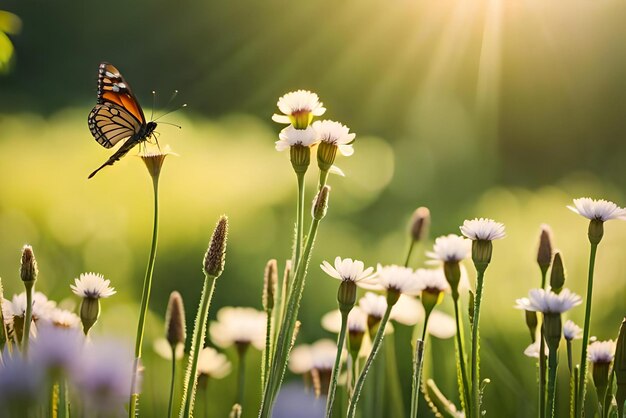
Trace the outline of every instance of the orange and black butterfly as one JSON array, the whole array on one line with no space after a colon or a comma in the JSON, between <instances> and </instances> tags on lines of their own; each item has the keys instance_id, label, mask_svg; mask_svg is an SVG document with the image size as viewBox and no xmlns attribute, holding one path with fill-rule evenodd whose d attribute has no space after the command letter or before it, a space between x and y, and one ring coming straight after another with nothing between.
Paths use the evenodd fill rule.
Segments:
<instances>
[{"instance_id":1,"label":"orange and black butterfly","mask_svg":"<svg viewBox=\"0 0 626 418\"><path fill-rule=\"evenodd\" d=\"M90 174L88 178L92 177L100 170L108 165L112 165L126 154L135 146L151 137L157 125L154 121L147 122L142 109L126 81L116 67L108 63L104 62L99 65L97 103L90 113L88 119L89 128L96 141L106 148L111 148L119 142L124 141L119 149L101 166Z\"/></svg>"}]
</instances>

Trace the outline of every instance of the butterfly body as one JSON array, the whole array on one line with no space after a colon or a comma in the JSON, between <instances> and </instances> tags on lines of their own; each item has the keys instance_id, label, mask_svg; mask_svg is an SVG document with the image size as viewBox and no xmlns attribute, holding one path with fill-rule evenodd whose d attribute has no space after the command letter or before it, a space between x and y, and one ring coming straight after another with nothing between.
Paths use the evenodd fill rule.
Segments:
<instances>
[{"instance_id":1,"label":"butterfly body","mask_svg":"<svg viewBox=\"0 0 626 418\"><path fill-rule=\"evenodd\" d=\"M88 123L90 130L97 142L106 148L111 148L119 142L124 141L118 150L101 166L89 175L89 179L107 165L112 165L126 154L135 146L151 137L157 125L154 121L146 122L142 109L126 81L117 68L105 62L99 65L98 82L98 99L96 105L89 114Z\"/></svg>"}]
</instances>

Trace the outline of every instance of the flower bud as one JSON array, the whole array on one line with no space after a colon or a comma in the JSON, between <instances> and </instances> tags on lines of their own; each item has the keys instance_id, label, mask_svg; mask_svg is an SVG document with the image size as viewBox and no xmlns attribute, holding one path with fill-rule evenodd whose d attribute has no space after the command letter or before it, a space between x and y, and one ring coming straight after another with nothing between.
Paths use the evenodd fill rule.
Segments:
<instances>
[{"instance_id":1,"label":"flower bud","mask_svg":"<svg viewBox=\"0 0 626 418\"><path fill-rule=\"evenodd\" d=\"M294 170L297 174L305 174L310 164L310 148L311 147L297 144L290 147L290 159L292 166Z\"/></svg>"},{"instance_id":2,"label":"flower bud","mask_svg":"<svg viewBox=\"0 0 626 418\"><path fill-rule=\"evenodd\" d=\"M426 238L430 224L430 212L428 208L424 207L418 207L414 212L412 216L411 223L410 233L413 241L417 242L421 241Z\"/></svg>"},{"instance_id":3,"label":"flower bud","mask_svg":"<svg viewBox=\"0 0 626 418\"><path fill-rule=\"evenodd\" d=\"M358 357L360 351L365 333L361 331L357 331L349 330L348 333L348 348L350 355L355 362Z\"/></svg>"},{"instance_id":4,"label":"flower bud","mask_svg":"<svg viewBox=\"0 0 626 418\"><path fill-rule=\"evenodd\" d=\"M317 194L313 203L312 210L312 217L316 220L320 220L324 218L327 212L330 188L331 186L325 185Z\"/></svg>"},{"instance_id":5,"label":"flower bud","mask_svg":"<svg viewBox=\"0 0 626 418\"><path fill-rule=\"evenodd\" d=\"M598 399L604 399L608 384L609 378L610 362L593 362L592 365L592 376L595 388L598 394Z\"/></svg>"},{"instance_id":6,"label":"flower bud","mask_svg":"<svg viewBox=\"0 0 626 418\"><path fill-rule=\"evenodd\" d=\"M159 149L154 150L150 151L147 150L139 155L145 164L148 170L150 175L154 178L158 178L160 174L166 156L171 154L175 155L177 154L172 153L168 144L163 150Z\"/></svg>"},{"instance_id":7,"label":"flower bud","mask_svg":"<svg viewBox=\"0 0 626 418\"><path fill-rule=\"evenodd\" d=\"M240 404L234 404L229 415L229 418L241 418L242 414L242 408Z\"/></svg>"},{"instance_id":8,"label":"flower bud","mask_svg":"<svg viewBox=\"0 0 626 418\"><path fill-rule=\"evenodd\" d=\"M36 281L38 273L38 268L36 260L31 245L25 245L22 250L21 262L20 271L20 276L24 283L32 285Z\"/></svg>"},{"instance_id":9,"label":"flower bud","mask_svg":"<svg viewBox=\"0 0 626 418\"><path fill-rule=\"evenodd\" d=\"M375 316L371 315L367 315L367 322L368 332L371 339L373 339L376 334L382 318Z\"/></svg>"},{"instance_id":10,"label":"flower bud","mask_svg":"<svg viewBox=\"0 0 626 418\"><path fill-rule=\"evenodd\" d=\"M481 273L485 271L487 267L491 260L493 247L492 241L488 240L482 240L472 240L472 259L477 270Z\"/></svg>"},{"instance_id":11,"label":"flower bud","mask_svg":"<svg viewBox=\"0 0 626 418\"><path fill-rule=\"evenodd\" d=\"M550 352L556 352L558 349L562 334L562 330L561 315L558 313L544 313L543 317L544 319L544 323L543 327L544 331L545 339Z\"/></svg>"},{"instance_id":12,"label":"flower bud","mask_svg":"<svg viewBox=\"0 0 626 418\"><path fill-rule=\"evenodd\" d=\"M460 280L461 274L460 265L458 261L451 261L453 262L446 261L443 265L444 274L449 285L452 293L453 300L458 300L459 296L458 288Z\"/></svg>"},{"instance_id":13,"label":"flower bud","mask_svg":"<svg viewBox=\"0 0 626 418\"><path fill-rule=\"evenodd\" d=\"M340 312L344 314L348 314L354 306L356 301L357 288L356 284L352 281L342 281L339 287L337 298Z\"/></svg>"},{"instance_id":14,"label":"flower bud","mask_svg":"<svg viewBox=\"0 0 626 418\"><path fill-rule=\"evenodd\" d=\"M525 316L526 324L530 332L531 338L531 340L534 344L536 337L536 331L538 324L537 312L533 311L525 311Z\"/></svg>"},{"instance_id":15,"label":"flower bud","mask_svg":"<svg viewBox=\"0 0 626 418\"><path fill-rule=\"evenodd\" d=\"M616 397L619 414L617 416L622 417L624 413L624 404L626 401L626 317L625 317L620 327L619 333L616 344L616 348L614 362L615 377L617 385Z\"/></svg>"},{"instance_id":16,"label":"flower bud","mask_svg":"<svg viewBox=\"0 0 626 418\"><path fill-rule=\"evenodd\" d=\"M388 308L394 306L397 302L398 301L401 294L399 291L392 288L388 288L386 298L387 306Z\"/></svg>"},{"instance_id":17,"label":"flower bud","mask_svg":"<svg viewBox=\"0 0 626 418\"><path fill-rule=\"evenodd\" d=\"M321 141L318 147L317 154L318 168L319 166L320 171L327 172L331 168L334 163L337 154L338 146L335 144L324 141Z\"/></svg>"},{"instance_id":18,"label":"flower bud","mask_svg":"<svg viewBox=\"0 0 626 418\"><path fill-rule=\"evenodd\" d=\"M541 226L541 231L538 250L537 255L537 262L541 269L544 273L550 266L552 259L552 248L551 237L552 233L550 227L545 224Z\"/></svg>"},{"instance_id":19,"label":"flower bud","mask_svg":"<svg viewBox=\"0 0 626 418\"><path fill-rule=\"evenodd\" d=\"M474 292L470 290L469 293L468 313L470 325L473 325L474 316L475 304L475 297Z\"/></svg>"},{"instance_id":20,"label":"flower bud","mask_svg":"<svg viewBox=\"0 0 626 418\"><path fill-rule=\"evenodd\" d=\"M273 310L275 302L274 300L276 292L278 276L277 267L277 261L274 259L272 259L267 262L265 269L264 276L264 284L262 300L263 306L266 311Z\"/></svg>"},{"instance_id":21,"label":"flower bud","mask_svg":"<svg viewBox=\"0 0 626 418\"><path fill-rule=\"evenodd\" d=\"M222 214L215 228L207 251L205 255L203 267L206 275L215 278L219 277L223 273L225 262L225 254L227 242L228 228L228 218Z\"/></svg>"},{"instance_id":22,"label":"flower bud","mask_svg":"<svg viewBox=\"0 0 626 418\"><path fill-rule=\"evenodd\" d=\"M86 297L82 299L80 310L80 316L83 327L84 334L87 335L89 331L97 321L99 317L100 313L100 298L92 298Z\"/></svg>"},{"instance_id":23,"label":"flower bud","mask_svg":"<svg viewBox=\"0 0 626 418\"><path fill-rule=\"evenodd\" d=\"M185 343L186 335L185 314L182 297L179 292L173 291L170 296L166 312L165 326L166 328L166 339L172 347Z\"/></svg>"},{"instance_id":24,"label":"flower bud","mask_svg":"<svg viewBox=\"0 0 626 418\"><path fill-rule=\"evenodd\" d=\"M588 229L588 236L589 240L592 245L598 245L602 239L604 232L603 221L598 219L594 219L590 221Z\"/></svg>"},{"instance_id":25,"label":"flower bud","mask_svg":"<svg viewBox=\"0 0 626 418\"><path fill-rule=\"evenodd\" d=\"M560 252L556 252L555 254L550 277L550 284L551 290L555 293L560 293L563 288L565 281L565 271L561 254Z\"/></svg>"},{"instance_id":26,"label":"flower bud","mask_svg":"<svg viewBox=\"0 0 626 418\"><path fill-rule=\"evenodd\" d=\"M421 293L421 300L425 310L426 316L428 317L436 305L437 306L442 301L444 296L444 292L437 288L424 288Z\"/></svg>"}]
</instances>

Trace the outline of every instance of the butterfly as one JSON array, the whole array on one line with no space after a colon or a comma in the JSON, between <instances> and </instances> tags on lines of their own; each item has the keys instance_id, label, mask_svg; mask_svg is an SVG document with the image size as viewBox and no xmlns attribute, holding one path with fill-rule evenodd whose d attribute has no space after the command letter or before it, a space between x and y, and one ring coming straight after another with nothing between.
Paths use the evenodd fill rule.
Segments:
<instances>
[{"instance_id":1,"label":"butterfly","mask_svg":"<svg viewBox=\"0 0 626 418\"><path fill-rule=\"evenodd\" d=\"M91 133L98 143L106 148L111 148L120 142L124 141L118 150L103 164L87 177L92 178L95 174L108 165L112 165L130 151L134 146L147 140L152 136L157 124L154 120L147 123L142 109L129 85L116 67L109 63L104 62L99 65L98 80L97 103L88 116L88 124Z\"/></svg>"}]
</instances>

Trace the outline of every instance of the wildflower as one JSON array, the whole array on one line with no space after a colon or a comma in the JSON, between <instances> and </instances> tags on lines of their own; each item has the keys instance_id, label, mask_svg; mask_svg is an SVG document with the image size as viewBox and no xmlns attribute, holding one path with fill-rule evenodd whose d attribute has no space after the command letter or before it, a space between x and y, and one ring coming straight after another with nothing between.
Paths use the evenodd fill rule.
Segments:
<instances>
[{"instance_id":1,"label":"wildflower","mask_svg":"<svg viewBox=\"0 0 626 418\"><path fill-rule=\"evenodd\" d=\"M286 94L279 98L277 105L279 109L283 114L274 114L271 119L278 123L288 124L291 123L296 129L303 129L309 126L314 116L322 116L326 110L320 101L318 95L306 90L298 90Z\"/></svg>"},{"instance_id":2,"label":"wildflower","mask_svg":"<svg viewBox=\"0 0 626 418\"><path fill-rule=\"evenodd\" d=\"M327 171L332 167L338 152L345 156L351 156L354 152L352 144L354 142L355 134L349 132L349 128L341 123L328 120L314 122L312 126L316 134L316 139L320 141L317 153L317 157L318 165L321 171Z\"/></svg>"},{"instance_id":3,"label":"wildflower","mask_svg":"<svg viewBox=\"0 0 626 418\"><path fill-rule=\"evenodd\" d=\"M170 295L167 308L165 324L166 338L173 350L179 345L183 346L186 338L185 314L182 297L179 292L173 291Z\"/></svg>"},{"instance_id":4,"label":"wildflower","mask_svg":"<svg viewBox=\"0 0 626 418\"><path fill-rule=\"evenodd\" d=\"M236 307L226 307L219 310L217 314L217 321L210 324L210 334L213 341L219 346L223 348L229 347L235 344L240 345L252 345L261 351L265 345L266 314L262 311L258 311L252 308Z\"/></svg>"},{"instance_id":5,"label":"wildflower","mask_svg":"<svg viewBox=\"0 0 626 418\"><path fill-rule=\"evenodd\" d=\"M611 340L606 341L598 341L591 343L588 347L587 358L592 364L592 375L594 384L598 393L598 399L604 399L608 384L610 367L611 363L614 358L616 346L615 342Z\"/></svg>"},{"instance_id":6,"label":"wildflower","mask_svg":"<svg viewBox=\"0 0 626 418\"><path fill-rule=\"evenodd\" d=\"M42 319L45 320L49 318L52 311L56 306L56 302L48 300L47 296L41 292L36 292L33 294L32 313L32 320L36 322ZM27 304L26 297L26 293L23 292L17 295L14 295L11 301L5 300L3 302L4 317L13 318L17 317L24 318L26 311Z\"/></svg>"},{"instance_id":7,"label":"wildflower","mask_svg":"<svg viewBox=\"0 0 626 418\"><path fill-rule=\"evenodd\" d=\"M347 321L348 343L349 350L354 359L356 358L361 348L363 342L363 338L368 328L368 315L359 307L354 307L348 315ZM334 310L324 315L321 320L322 328L330 332L338 334L341 329L341 312L338 310Z\"/></svg>"},{"instance_id":8,"label":"wildflower","mask_svg":"<svg viewBox=\"0 0 626 418\"><path fill-rule=\"evenodd\" d=\"M441 236L435 239L433 250L426 253L428 257L436 261L440 261L444 263L449 262L459 262L467 258L471 250L471 241L461 236L450 234L445 236Z\"/></svg>"},{"instance_id":9,"label":"wildflower","mask_svg":"<svg viewBox=\"0 0 626 418\"><path fill-rule=\"evenodd\" d=\"M279 134L279 140L275 142L276 151L283 151L293 147L302 147L307 148L306 152L309 152L308 148L316 144L317 142L317 138L315 130L311 127L304 129L297 129L292 126L283 129Z\"/></svg>"},{"instance_id":10,"label":"wildflower","mask_svg":"<svg viewBox=\"0 0 626 418\"><path fill-rule=\"evenodd\" d=\"M567 320L563 326L563 335L566 340L570 341L576 339L582 339L582 329L571 320Z\"/></svg>"},{"instance_id":11,"label":"wildflower","mask_svg":"<svg viewBox=\"0 0 626 418\"><path fill-rule=\"evenodd\" d=\"M544 275L549 267L552 261L552 244L551 240L552 232L549 226L545 224L541 225L541 230L538 250L537 253L537 262L541 269Z\"/></svg>"},{"instance_id":12,"label":"wildflower","mask_svg":"<svg viewBox=\"0 0 626 418\"><path fill-rule=\"evenodd\" d=\"M169 145L166 145L163 149L159 148L155 148L149 149L147 147L138 155L144 162L150 174L153 179L158 179L166 156L171 155L178 155L172 151Z\"/></svg>"},{"instance_id":13,"label":"wildflower","mask_svg":"<svg viewBox=\"0 0 626 418\"><path fill-rule=\"evenodd\" d=\"M421 300L426 312L426 316L429 316L433 308L441 302L444 296L444 292L450 289L449 285L443 272L441 269L417 269L415 273L420 283L421 291Z\"/></svg>"},{"instance_id":14,"label":"wildflower","mask_svg":"<svg viewBox=\"0 0 626 418\"><path fill-rule=\"evenodd\" d=\"M378 284L388 291L392 291L398 293L415 294L421 291L420 281L419 280L412 269L395 265L383 266L379 263L377 266L377 272Z\"/></svg>"},{"instance_id":15,"label":"wildflower","mask_svg":"<svg viewBox=\"0 0 626 418\"><path fill-rule=\"evenodd\" d=\"M324 218L326 215L328 207L329 196L330 190L330 186L324 185L317 194L313 202L312 209L312 215L313 219L318 221Z\"/></svg>"},{"instance_id":16,"label":"wildflower","mask_svg":"<svg viewBox=\"0 0 626 418\"><path fill-rule=\"evenodd\" d=\"M107 298L116 293L113 287L110 287L110 280L105 280L103 275L95 273L82 273L78 279L75 279L75 284L71 285L70 286L74 294L83 298L93 298L91 299Z\"/></svg>"},{"instance_id":17,"label":"wildflower","mask_svg":"<svg viewBox=\"0 0 626 418\"><path fill-rule=\"evenodd\" d=\"M117 341L111 340L98 340L86 346L78 361L78 366L73 371L73 381L86 405L86 410L97 411L104 416L124 413L124 406L128 399L128 395L131 390L131 375L127 372L133 369L133 358L129 347Z\"/></svg>"},{"instance_id":18,"label":"wildflower","mask_svg":"<svg viewBox=\"0 0 626 418\"><path fill-rule=\"evenodd\" d=\"M591 244L596 245L601 241L604 233L604 228L603 223L609 220L615 219L626 220L626 209L620 207L611 201L603 200L596 200L589 198L581 198L573 200L574 206L566 206L572 211L590 220L588 231L588 237Z\"/></svg>"},{"instance_id":19,"label":"wildflower","mask_svg":"<svg viewBox=\"0 0 626 418\"><path fill-rule=\"evenodd\" d=\"M231 371L231 364L225 355L217 352L214 348L206 347L200 352L198 362L198 367L197 371L199 375L214 379L221 379L227 376Z\"/></svg>"},{"instance_id":20,"label":"wildflower","mask_svg":"<svg viewBox=\"0 0 626 418\"><path fill-rule=\"evenodd\" d=\"M414 212L412 216L410 227L411 238L413 242L418 242L424 239L427 235L430 222L430 210L426 207L418 207Z\"/></svg>"},{"instance_id":21,"label":"wildflower","mask_svg":"<svg viewBox=\"0 0 626 418\"><path fill-rule=\"evenodd\" d=\"M55 308L51 310L49 317L49 321L55 326L61 328L78 328L81 322L80 317L74 313L70 311L58 308Z\"/></svg>"},{"instance_id":22,"label":"wildflower","mask_svg":"<svg viewBox=\"0 0 626 418\"><path fill-rule=\"evenodd\" d=\"M36 260L31 245L25 245L22 250L21 264L20 269L20 276L23 281L28 284L32 287L37 278L38 274L38 268Z\"/></svg>"},{"instance_id":23,"label":"wildflower","mask_svg":"<svg viewBox=\"0 0 626 418\"><path fill-rule=\"evenodd\" d=\"M517 299L516 308L525 310L536 311L544 313L563 313L582 303L581 297L568 289L564 289L558 294L551 291L547 291L543 289L530 289L528 298Z\"/></svg>"},{"instance_id":24,"label":"wildflower","mask_svg":"<svg viewBox=\"0 0 626 418\"><path fill-rule=\"evenodd\" d=\"M153 343L153 348L156 353L161 357L166 360L172 360L172 350L171 346L169 342L166 338L156 338ZM175 350L175 359L182 359L184 355L184 344L177 344Z\"/></svg>"},{"instance_id":25,"label":"wildflower","mask_svg":"<svg viewBox=\"0 0 626 418\"><path fill-rule=\"evenodd\" d=\"M109 297L117 292L110 285L110 280L105 280L102 275L94 273L82 273L79 279L75 279L75 284L69 286L75 294L83 298L80 307L80 316L83 326L83 330L86 335L89 331L98 320L100 313L100 299Z\"/></svg>"},{"instance_id":26,"label":"wildflower","mask_svg":"<svg viewBox=\"0 0 626 418\"><path fill-rule=\"evenodd\" d=\"M344 281L349 281L369 289L375 282L373 273L374 269L371 267L365 268L363 262L359 260L354 260L350 258L341 259L340 257L335 257L334 267L328 262L324 260L320 266L323 271L333 278Z\"/></svg>"},{"instance_id":27,"label":"wildflower","mask_svg":"<svg viewBox=\"0 0 626 418\"><path fill-rule=\"evenodd\" d=\"M210 277L217 278L222 274L225 264L225 256L228 232L228 218L223 214L219 219L213 233L205 256L203 265L205 274Z\"/></svg>"},{"instance_id":28,"label":"wildflower","mask_svg":"<svg viewBox=\"0 0 626 418\"><path fill-rule=\"evenodd\" d=\"M26 359L16 352L13 356L3 356L3 361L0 365L0 416L7 417L16 417L23 416L24 411L32 410L32 406L44 400L45 382L44 370L33 362Z\"/></svg>"},{"instance_id":29,"label":"wildflower","mask_svg":"<svg viewBox=\"0 0 626 418\"><path fill-rule=\"evenodd\" d=\"M466 220L460 228L462 234L473 241L472 246L472 259L476 267L479 272L484 272L491 260L492 252L492 241L506 237L504 224L493 221L492 219L477 218L472 220Z\"/></svg>"},{"instance_id":30,"label":"wildflower","mask_svg":"<svg viewBox=\"0 0 626 418\"><path fill-rule=\"evenodd\" d=\"M29 354L35 364L45 370L48 375L55 378L69 374L73 368L78 367L76 360L80 355L84 346L84 337L77 328L63 328L55 326L51 324L42 324L38 329L37 338L33 339L31 349Z\"/></svg>"},{"instance_id":31,"label":"wildflower","mask_svg":"<svg viewBox=\"0 0 626 418\"><path fill-rule=\"evenodd\" d=\"M566 278L564 265L562 256L560 252L556 252L552 264L552 269L550 275L550 287L554 293L559 293L563 287L565 283Z\"/></svg>"}]
</instances>

